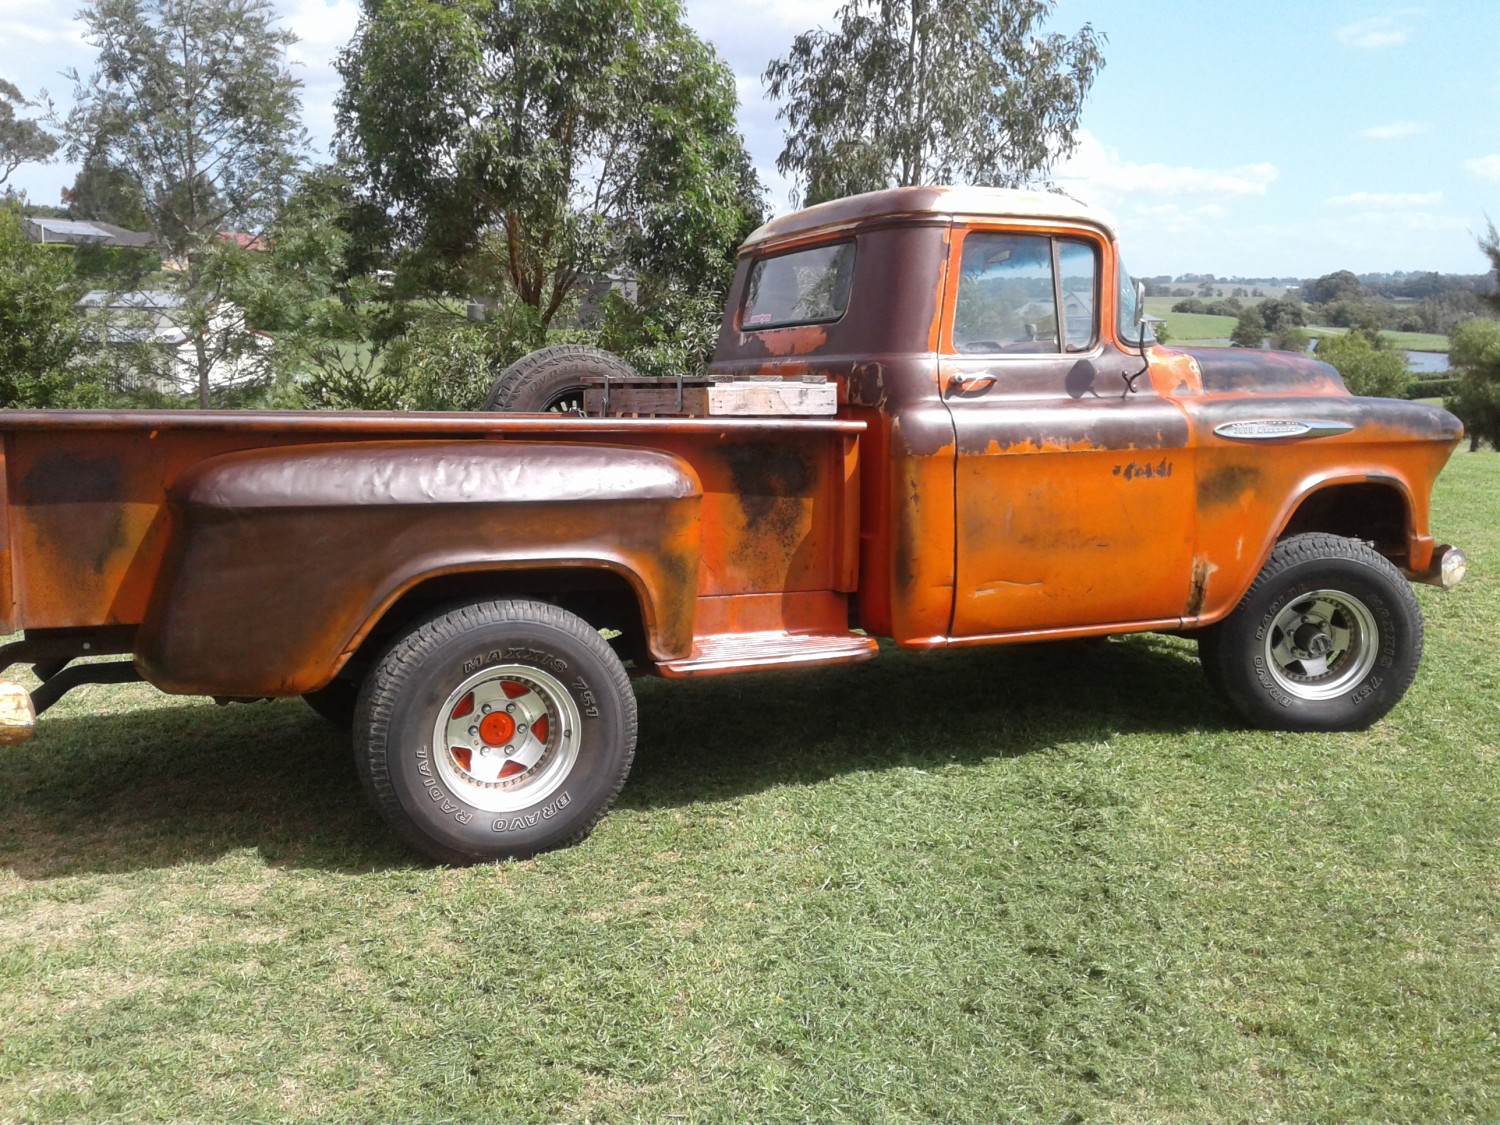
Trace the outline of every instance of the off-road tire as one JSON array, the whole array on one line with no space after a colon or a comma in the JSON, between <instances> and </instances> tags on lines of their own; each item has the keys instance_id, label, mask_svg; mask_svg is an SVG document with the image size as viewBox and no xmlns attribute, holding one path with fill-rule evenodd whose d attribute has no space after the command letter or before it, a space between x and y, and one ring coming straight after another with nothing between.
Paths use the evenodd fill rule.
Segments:
<instances>
[{"instance_id":1,"label":"off-road tire","mask_svg":"<svg viewBox=\"0 0 1500 1125\"><path fill-rule=\"evenodd\" d=\"M576 616L548 603L499 599L455 607L424 620L394 641L374 664L361 691L354 723L356 762L361 780L376 809L402 839L432 859L449 865L522 858L582 841L612 805L624 784L634 756L637 724L636 702L622 664L596 630ZM480 775L515 764L527 767L509 780ZM503 732L492 740L491 723Z\"/></svg>"},{"instance_id":2,"label":"off-road tire","mask_svg":"<svg viewBox=\"0 0 1500 1125\"><path fill-rule=\"evenodd\" d=\"M482 408L486 411L545 413L582 413L584 404L584 377L606 377L613 380L632 379L639 377L632 367L609 352L582 345L555 345L530 353L508 367L499 375Z\"/></svg>"},{"instance_id":3,"label":"off-road tire","mask_svg":"<svg viewBox=\"0 0 1500 1125\"><path fill-rule=\"evenodd\" d=\"M1323 533L1294 536L1280 542L1238 606L1222 622L1199 635L1199 652L1208 680L1243 718L1258 727L1296 731L1364 730L1388 713L1402 698L1415 677L1423 649L1423 621L1419 605L1407 581L1389 561L1361 542Z\"/></svg>"}]
</instances>

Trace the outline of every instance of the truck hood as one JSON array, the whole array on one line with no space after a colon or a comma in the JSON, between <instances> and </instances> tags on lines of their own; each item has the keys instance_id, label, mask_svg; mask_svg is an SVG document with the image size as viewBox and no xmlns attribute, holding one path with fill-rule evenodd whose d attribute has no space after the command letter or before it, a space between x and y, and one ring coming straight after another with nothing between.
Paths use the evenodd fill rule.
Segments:
<instances>
[{"instance_id":1,"label":"truck hood","mask_svg":"<svg viewBox=\"0 0 1500 1125\"><path fill-rule=\"evenodd\" d=\"M1336 369L1327 363L1297 353L1233 348L1172 348L1192 357L1200 368L1203 391L1212 394L1255 394L1285 396L1318 395L1345 395L1349 393Z\"/></svg>"}]
</instances>

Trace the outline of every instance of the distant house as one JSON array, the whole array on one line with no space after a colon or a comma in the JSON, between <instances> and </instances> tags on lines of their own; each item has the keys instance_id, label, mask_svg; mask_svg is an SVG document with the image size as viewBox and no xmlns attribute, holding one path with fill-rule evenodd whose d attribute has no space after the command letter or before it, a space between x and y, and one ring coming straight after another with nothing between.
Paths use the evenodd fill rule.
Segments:
<instances>
[{"instance_id":1,"label":"distant house","mask_svg":"<svg viewBox=\"0 0 1500 1125\"><path fill-rule=\"evenodd\" d=\"M155 380L159 389L167 392L197 386L198 352L195 339L186 328L186 303L180 295L159 289L117 293L94 289L75 304L88 323L86 334L109 347L144 346L157 353ZM227 388L259 380L268 374L273 339L267 334L247 327L243 310L227 302L218 307L211 318L205 341L210 387Z\"/></svg>"},{"instance_id":2,"label":"distant house","mask_svg":"<svg viewBox=\"0 0 1500 1125\"><path fill-rule=\"evenodd\" d=\"M131 231L103 221L86 221L36 217L27 217L24 221L27 234L34 242L49 244L98 245L114 247L155 248L155 238L147 233Z\"/></svg>"}]
</instances>

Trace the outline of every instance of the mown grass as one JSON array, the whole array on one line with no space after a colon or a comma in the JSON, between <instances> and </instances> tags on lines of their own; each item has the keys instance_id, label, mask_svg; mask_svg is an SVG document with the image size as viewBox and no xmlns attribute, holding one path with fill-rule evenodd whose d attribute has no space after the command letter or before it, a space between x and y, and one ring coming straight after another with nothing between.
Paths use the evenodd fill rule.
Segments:
<instances>
[{"instance_id":1,"label":"mown grass","mask_svg":"<svg viewBox=\"0 0 1500 1125\"><path fill-rule=\"evenodd\" d=\"M1172 312L1172 306L1184 299L1168 297L1147 297L1145 306L1150 315L1162 318L1169 334L1168 344L1221 346L1232 334L1237 324L1237 317ZM1450 349L1448 338L1441 334L1410 332L1382 331L1390 347L1403 351L1446 352ZM1349 329L1327 326L1310 326L1307 330L1311 337L1345 334ZM1258 304L1260 299L1245 302L1247 306Z\"/></svg>"},{"instance_id":2,"label":"mown grass","mask_svg":"<svg viewBox=\"0 0 1500 1125\"><path fill-rule=\"evenodd\" d=\"M1450 344L1448 337L1440 334L1382 330L1382 336L1389 346L1397 350L1448 353ZM1330 335L1345 335L1350 329L1330 326L1315 326L1308 329L1309 334L1315 337Z\"/></svg>"},{"instance_id":3,"label":"mown grass","mask_svg":"<svg viewBox=\"0 0 1500 1125\"><path fill-rule=\"evenodd\" d=\"M899 654L859 667L680 684L641 682L641 753L620 805L583 846L527 863L445 871L421 864L392 842L362 802L343 740L298 703L222 709L130 688L80 690L47 716L37 739L0 756L0 1121L210 1120L1315 1122L1500 1119L1500 665L1500 455L1459 453L1438 486L1435 530L1470 550L1474 573L1454 592L1419 591L1430 629L1423 673L1405 702L1372 732L1322 737L1246 732L1208 695L1187 642L1147 636L1086 647Z\"/></svg>"}]
</instances>

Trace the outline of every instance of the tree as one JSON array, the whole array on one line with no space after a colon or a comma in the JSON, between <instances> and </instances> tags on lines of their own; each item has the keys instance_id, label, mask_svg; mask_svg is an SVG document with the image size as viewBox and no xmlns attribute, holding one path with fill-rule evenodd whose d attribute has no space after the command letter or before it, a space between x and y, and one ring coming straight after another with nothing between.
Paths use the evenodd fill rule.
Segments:
<instances>
[{"instance_id":1,"label":"tree","mask_svg":"<svg viewBox=\"0 0 1500 1125\"><path fill-rule=\"evenodd\" d=\"M1267 331L1274 333L1286 328L1302 327L1307 324L1306 311L1303 305L1294 299L1282 298L1270 298L1261 302L1258 307L1258 311Z\"/></svg>"},{"instance_id":2,"label":"tree","mask_svg":"<svg viewBox=\"0 0 1500 1125\"><path fill-rule=\"evenodd\" d=\"M1256 307L1252 306L1241 313L1234 329L1231 334L1231 341L1237 346L1251 348L1259 348L1263 346L1266 333L1265 325Z\"/></svg>"},{"instance_id":3,"label":"tree","mask_svg":"<svg viewBox=\"0 0 1500 1125\"><path fill-rule=\"evenodd\" d=\"M1272 331L1271 336L1271 346L1273 350L1295 352L1301 354L1306 353L1311 337L1304 327L1294 325L1285 325Z\"/></svg>"},{"instance_id":4,"label":"tree","mask_svg":"<svg viewBox=\"0 0 1500 1125\"><path fill-rule=\"evenodd\" d=\"M1343 300L1362 301L1365 295L1365 288L1356 275L1347 270L1340 270L1305 283L1301 290L1303 298L1308 304L1321 305Z\"/></svg>"},{"instance_id":5,"label":"tree","mask_svg":"<svg viewBox=\"0 0 1500 1125\"><path fill-rule=\"evenodd\" d=\"M1487 441L1494 448L1500 451L1500 322L1483 318L1475 318L1456 325L1450 336L1449 364L1458 374L1458 386L1454 397L1445 404L1464 422L1472 450L1477 450L1481 441Z\"/></svg>"},{"instance_id":6,"label":"tree","mask_svg":"<svg viewBox=\"0 0 1500 1125\"><path fill-rule=\"evenodd\" d=\"M18 209L0 204L0 407L63 407L101 405L104 398L98 365L93 362L93 348L83 336L81 321L73 305L78 295L68 255L34 242L27 236Z\"/></svg>"},{"instance_id":7,"label":"tree","mask_svg":"<svg viewBox=\"0 0 1500 1125\"><path fill-rule=\"evenodd\" d=\"M71 217L81 220L98 220L136 231L144 231L150 224L146 201L136 180L128 172L114 167L97 155L91 154L85 158L71 187L64 189L62 195Z\"/></svg>"},{"instance_id":8,"label":"tree","mask_svg":"<svg viewBox=\"0 0 1500 1125\"><path fill-rule=\"evenodd\" d=\"M678 0L461 0L368 0L359 28L337 64L345 84L337 105L341 148L376 201L390 209L403 235L458 288L510 289L545 331L582 279L622 265L667 273L686 285L724 289L723 260L760 210L759 191L734 122L736 100L732 73L684 23Z\"/></svg>"},{"instance_id":9,"label":"tree","mask_svg":"<svg viewBox=\"0 0 1500 1125\"><path fill-rule=\"evenodd\" d=\"M48 163L59 146L57 140L34 121L17 117L17 111L30 105L16 86L0 78L0 185L4 184L12 173L24 163Z\"/></svg>"},{"instance_id":10,"label":"tree","mask_svg":"<svg viewBox=\"0 0 1500 1125\"><path fill-rule=\"evenodd\" d=\"M1489 222L1486 235L1479 240L1479 246L1491 262L1491 271L1496 281L1500 283L1500 236L1493 222ZM1485 293L1483 300L1493 308L1500 312L1500 287Z\"/></svg>"},{"instance_id":11,"label":"tree","mask_svg":"<svg viewBox=\"0 0 1500 1125\"><path fill-rule=\"evenodd\" d=\"M771 61L763 76L771 97L782 103L777 117L786 123L786 140L777 167L796 181L806 203L888 186L964 182L1011 187L1046 177L1054 161L1073 152L1082 104L1103 62L1103 37L1086 24L1072 37L1039 32L1054 8L1053 0L850 0L837 13L838 30L815 29L797 36L787 57Z\"/></svg>"},{"instance_id":12,"label":"tree","mask_svg":"<svg viewBox=\"0 0 1500 1125\"><path fill-rule=\"evenodd\" d=\"M1336 368L1351 393L1362 396L1402 398L1410 382L1410 376L1404 356L1398 352L1377 350L1365 337L1353 332L1343 335L1322 337L1317 343L1316 357Z\"/></svg>"},{"instance_id":13,"label":"tree","mask_svg":"<svg viewBox=\"0 0 1500 1125\"><path fill-rule=\"evenodd\" d=\"M193 380L199 406L209 406L214 368L243 354L251 342L242 325L219 312L227 286L244 265L219 237L226 230L259 233L287 193L304 148L298 82L289 72L285 52L295 37L276 26L276 10L270 0L93 0L80 14L99 53L94 74L86 81L70 74L78 84L78 101L68 120L69 155L99 160L126 179L144 205L148 225L166 255L180 267L177 284L182 300L178 326L193 344Z\"/></svg>"}]
</instances>

